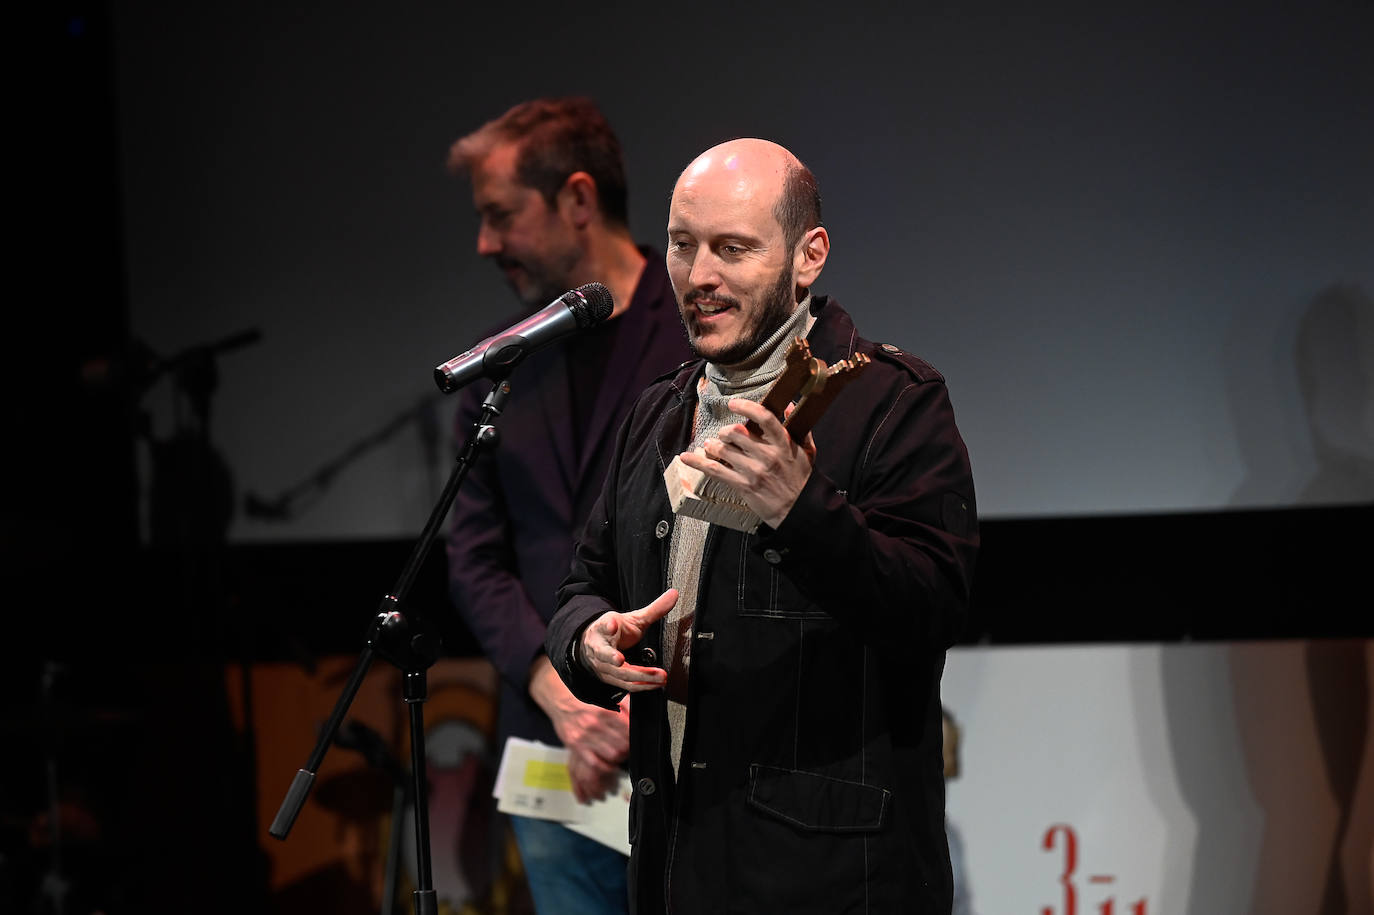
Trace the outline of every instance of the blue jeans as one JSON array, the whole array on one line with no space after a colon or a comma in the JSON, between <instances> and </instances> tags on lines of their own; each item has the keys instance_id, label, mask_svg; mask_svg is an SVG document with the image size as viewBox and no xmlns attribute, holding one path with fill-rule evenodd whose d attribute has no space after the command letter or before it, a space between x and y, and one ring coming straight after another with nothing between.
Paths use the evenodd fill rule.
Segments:
<instances>
[{"instance_id":1,"label":"blue jeans","mask_svg":"<svg viewBox=\"0 0 1374 915\"><path fill-rule=\"evenodd\" d=\"M517 842L536 911L542 915L623 915L628 912L627 857L619 852L569 829L555 821L512 815L510 819Z\"/></svg>"}]
</instances>

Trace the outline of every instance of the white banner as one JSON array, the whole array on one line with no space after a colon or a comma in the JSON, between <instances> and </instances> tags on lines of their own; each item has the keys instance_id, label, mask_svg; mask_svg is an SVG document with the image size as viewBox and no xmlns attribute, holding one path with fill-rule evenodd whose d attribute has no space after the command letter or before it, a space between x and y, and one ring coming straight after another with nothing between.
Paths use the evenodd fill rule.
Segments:
<instances>
[{"instance_id":1,"label":"white banner","mask_svg":"<svg viewBox=\"0 0 1374 915\"><path fill-rule=\"evenodd\" d=\"M1374 730L1370 724L1374 641L1302 641L1171 645L958 649L951 651L943 684L943 702L959 728L958 771L948 782L948 817L964 891L961 911L990 915L1220 915L1228 913L1371 913L1374 846Z\"/></svg>"}]
</instances>

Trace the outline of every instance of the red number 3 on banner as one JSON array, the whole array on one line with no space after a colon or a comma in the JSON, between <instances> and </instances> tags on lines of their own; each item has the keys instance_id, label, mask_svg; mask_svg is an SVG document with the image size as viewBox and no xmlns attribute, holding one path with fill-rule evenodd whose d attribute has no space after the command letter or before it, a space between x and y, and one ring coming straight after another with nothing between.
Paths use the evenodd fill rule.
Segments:
<instances>
[{"instance_id":1,"label":"red number 3 on banner","mask_svg":"<svg viewBox=\"0 0 1374 915\"><path fill-rule=\"evenodd\" d=\"M1076 890L1073 883L1073 878L1077 865L1077 839L1073 830L1069 825L1058 824L1050 827L1045 833L1041 843L1044 850L1052 850L1055 845L1056 836L1062 834L1064 838L1064 866L1059 879L1064 891L1063 915L1076 915ZM1046 906L1041 909L1042 915L1055 915L1053 907Z\"/></svg>"}]
</instances>

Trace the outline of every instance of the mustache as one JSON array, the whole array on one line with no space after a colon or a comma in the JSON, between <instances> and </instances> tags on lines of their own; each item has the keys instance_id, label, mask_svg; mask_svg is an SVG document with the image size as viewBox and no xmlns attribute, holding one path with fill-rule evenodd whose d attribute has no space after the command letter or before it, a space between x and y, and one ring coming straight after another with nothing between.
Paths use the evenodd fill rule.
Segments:
<instances>
[{"instance_id":1,"label":"mustache","mask_svg":"<svg viewBox=\"0 0 1374 915\"><path fill-rule=\"evenodd\" d=\"M704 302L712 304L734 307L739 307L739 301L733 297L720 295L714 295L700 289L694 289L686 293L683 298L683 304L688 305L696 305Z\"/></svg>"}]
</instances>

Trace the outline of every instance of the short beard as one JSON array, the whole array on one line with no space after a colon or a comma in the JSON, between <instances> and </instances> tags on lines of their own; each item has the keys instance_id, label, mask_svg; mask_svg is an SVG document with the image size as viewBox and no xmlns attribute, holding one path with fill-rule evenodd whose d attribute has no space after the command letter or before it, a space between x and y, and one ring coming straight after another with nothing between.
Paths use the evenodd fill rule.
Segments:
<instances>
[{"instance_id":1,"label":"short beard","mask_svg":"<svg viewBox=\"0 0 1374 915\"><path fill-rule=\"evenodd\" d=\"M774 284L765 295L762 308L747 334L734 344L725 348L713 357L702 354L688 336L693 354L716 365L729 367L741 363L756 352L792 315L797 306L794 277L790 266L783 268Z\"/></svg>"},{"instance_id":2,"label":"short beard","mask_svg":"<svg viewBox=\"0 0 1374 915\"><path fill-rule=\"evenodd\" d=\"M524 305L532 310L550 304L572 288L566 278L572 275L578 260L578 253L571 251L549 253L536 263L497 256L495 260L498 268L512 262L525 270L529 288L523 291L513 281L507 284Z\"/></svg>"}]
</instances>

